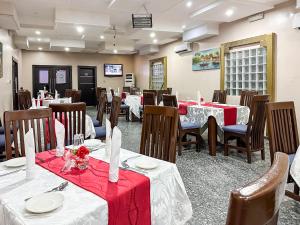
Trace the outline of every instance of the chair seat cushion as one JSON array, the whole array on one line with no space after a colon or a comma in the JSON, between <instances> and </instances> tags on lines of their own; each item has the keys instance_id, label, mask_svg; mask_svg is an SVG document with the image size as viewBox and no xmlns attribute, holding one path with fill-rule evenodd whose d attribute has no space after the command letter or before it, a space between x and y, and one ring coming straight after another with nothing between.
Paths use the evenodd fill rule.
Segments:
<instances>
[{"instance_id":1,"label":"chair seat cushion","mask_svg":"<svg viewBox=\"0 0 300 225\"><path fill-rule=\"evenodd\" d=\"M291 166L294 160L295 156L295 154L288 154L289 166Z\"/></svg>"},{"instance_id":2,"label":"chair seat cushion","mask_svg":"<svg viewBox=\"0 0 300 225\"><path fill-rule=\"evenodd\" d=\"M106 137L106 127L104 126L100 126L102 127L95 127L96 134L96 138L101 138Z\"/></svg>"},{"instance_id":3,"label":"chair seat cushion","mask_svg":"<svg viewBox=\"0 0 300 225\"><path fill-rule=\"evenodd\" d=\"M200 125L194 123L188 122L181 122L181 125L182 129L195 129L200 128Z\"/></svg>"},{"instance_id":4,"label":"chair seat cushion","mask_svg":"<svg viewBox=\"0 0 300 225\"><path fill-rule=\"evenodd\" d=\"M122 110L129 109L129 106L125 104L122 104L120 107Z\"/></svg>"},{"instance_id":5,"label":"chair seat cushion","mask_svg":"<svg viewBox=\"0 0 300 225\"><path fill-rule=\"evenodd\" d=\"M4 127L0 127L0 134L4 134Z\"/></svg>"},{"instance_id":6,"label":"chair seat cushion","mask_svg":"<svg viewBox=\"0 0 300 225\"><path fill-rule=\"evenodd\" d=\"M99 127L100 125L99 121L95 118L92 118L92 120L94 127Z\"/></svg>"},{"instance_id":7,"label":"chair seat cushion","mask_svg":"<svg viewBox=\"0 0 300 225\"><path fill-rule=\"evenodd\" d=\"M238 124L240 125L236 125L224 126L223 128L224 132L231 132L235 133L244 134L247 132L247 125Z\"/></svg>"},{"instance_id":8,"label":"chair seat cushion","mask_svg":"<svg viewBox=\"0 0 300 225\"><path fill-rule=\"evenodd\" d=\"M0 149L3 149L5 146L5 136L6 135L2 134L0 136Z\"/></svg>"}]
</instances>

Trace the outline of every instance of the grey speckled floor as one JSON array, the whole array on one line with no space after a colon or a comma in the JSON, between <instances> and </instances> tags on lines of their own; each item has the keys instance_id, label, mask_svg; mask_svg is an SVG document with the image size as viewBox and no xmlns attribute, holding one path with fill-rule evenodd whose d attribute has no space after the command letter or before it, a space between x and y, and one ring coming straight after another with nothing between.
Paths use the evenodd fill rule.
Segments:
<instances>
[{"instance_id":1,"label":"grey speckled floor","mask_svg":"<svg viewBox=\"0 0 300 225\"><path fill-rule=\"evenodd\" d=\"M245 155L236 153L233 150L228 157L223 156L222 149L219 149L217 156L213 157L209 156L207 148L195 153L195 148L184 150L182 156L178 156L176 163L184 183L188 195L192 203L193 209L193 218L186 224L191 225L218 225L225 224L227 212L230 191L236 188L240 187L257 178L265 172L270 166L268 143L266 143L266 161L260 160L260 153L253 153L253 164L247 164ZM126 149L138 152L140 143L140 137L142 125L138 122L126 122L124 117L119 118L119 127L122 132L122 147ZM286 197L281 205L279 225L300 225L300 204ZM90 109L87 111L91 115L95 115L95 111ZM205 133L202 138L207 139L207 135Z\"/></svg>"}]
</instances>

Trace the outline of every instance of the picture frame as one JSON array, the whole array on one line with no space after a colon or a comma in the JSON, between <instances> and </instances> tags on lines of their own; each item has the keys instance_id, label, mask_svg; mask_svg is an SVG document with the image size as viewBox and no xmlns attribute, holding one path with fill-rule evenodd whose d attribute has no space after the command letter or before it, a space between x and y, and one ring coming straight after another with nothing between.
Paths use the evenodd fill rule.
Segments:
<instances>
[{"instance_id":1,"label":"picture frame","mask_svg":"<svg viewBox=\"0 0 300 225\"><path fill-rule=\"evenodd\" d=\"M122 77L123 75L123 64L104 64L104 76L109 77Z\"/></svg>"},{"instance_id":2,"label":"picture frame","mask_svg":"<svg viewBox=\"0 0 300 225\"><path fill-rule=\"evenodd\" d=\"M203 50L196 52L195 53L192 60L192 70L194 71L213 70L220 69L220 48L213 48L211 49Z\"/></svg>"}]
</instances>

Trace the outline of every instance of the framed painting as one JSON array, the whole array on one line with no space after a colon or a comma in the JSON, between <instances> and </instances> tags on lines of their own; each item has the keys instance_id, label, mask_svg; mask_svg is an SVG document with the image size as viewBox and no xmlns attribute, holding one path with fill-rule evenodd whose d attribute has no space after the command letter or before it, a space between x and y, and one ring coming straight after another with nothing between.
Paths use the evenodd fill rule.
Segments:
<instances>
[{"instance_id":1,"label":"framed painting","mask_svg":"<svg viewBox=\"0 0 300 225\"><path fill-rule=\"evenodd\" d=\"M0 78L4 77L3 76L3 45L0 41Z\"/></svg>"},{"instance_id":2,"label":"framed painting","mask_svg":"<svg viewBox=\"0 0 300 225\"><path fill-rule=\"evenodd\" d=\"M192 60L192 70L195 71L209 70L220 69L220 49L218 48L214 48L212 49L204 50L196 52L195 53Z\"/></svg>"}]
</instances>

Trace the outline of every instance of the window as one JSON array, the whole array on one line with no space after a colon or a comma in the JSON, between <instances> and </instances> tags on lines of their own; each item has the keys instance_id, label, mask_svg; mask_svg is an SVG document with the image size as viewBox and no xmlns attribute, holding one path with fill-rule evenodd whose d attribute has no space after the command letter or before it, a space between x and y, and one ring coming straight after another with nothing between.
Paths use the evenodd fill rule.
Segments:
<instances>
[{"instance_id":1,"label":"window","mask_svg":"<svg viewBox=\"0 0 300 225\"><path fill-rule=\"evenodd\" d=\"M166 57L162 58L156 59L150 61L150 78L149 87L150 89L159 90L166 89L167 85L167 61Z\"/></svg>"},{"instance_id":2,"label":"window","mask_svg":"<svg viewBox=\"0 0 300 225\"><path fill-rule=\"evenodd\" d=\"M253 90L258 91L259 94L267 94L267 84L266 61L266 48L258 45L244 48L237 48L229 51L229 53L225 54L225 87L228 91L229 95L240 95L242 90Z\"/></svg>"}]
</instances>

